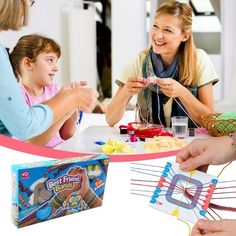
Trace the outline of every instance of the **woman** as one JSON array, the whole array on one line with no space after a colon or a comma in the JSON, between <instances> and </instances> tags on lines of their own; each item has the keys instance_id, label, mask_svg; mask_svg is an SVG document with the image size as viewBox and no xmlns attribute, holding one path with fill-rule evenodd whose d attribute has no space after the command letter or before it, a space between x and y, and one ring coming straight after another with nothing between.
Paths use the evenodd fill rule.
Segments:
<instances>
[{"instance_id":1,"label":"woman","mask_svg":"<svg viewBox=\"0 0 236 236\"><path fill-rule=\"evenodd\" d=\"M60 92L53 98L41 104L29 108L22 95L14 75L7 52L4 47L0 44L0 120L0 133L9 136L14 136L22 140L25 140L35 136L43 132L60 120L65 114L69 113L78 108L80 110L87 112L91 111L94 107L97 99L98 93L94 90L77 86L74 88L69 88ZM26 0L0 0L0 31L5 30L17 30L23 26L27 25L29 5L30 7L32 1Z\"/></svg>"},{"instance_id":2,"label":"woman","mask_svg":"<svg viewBox=\"0 0 236 236\"><path fill-rule=\"evenodd\" d=\"M136 120L146 123L155 123L170 126L170 117L179 115L190 116L193 121L190 126L195 125L192 123L201 123L199 116L213 112L213 95L212 86L217 80L217 75L205 52L195 48L191 31L192 25L192 10L187 4L174 1L175 2L163 3L157 11L154 20L150 35L151 44L150 48L141 52L133 62L127 66L116 82L120 86L111 103L108 107L106 118L107 122L111 126L115 125L122 117L125 111L127 104L133 95L138 95L136 107L137 109Z\"/></svg>"}]
</instances>

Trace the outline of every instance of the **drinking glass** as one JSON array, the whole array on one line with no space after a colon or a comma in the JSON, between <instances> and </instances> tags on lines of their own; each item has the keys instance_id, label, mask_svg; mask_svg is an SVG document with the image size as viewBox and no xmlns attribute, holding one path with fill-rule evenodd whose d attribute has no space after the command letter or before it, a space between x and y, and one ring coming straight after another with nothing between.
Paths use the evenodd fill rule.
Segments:
<instances>
[{"instance_id":1,"label":"drinking glass","mask_svg":"<svg viewBox=\"0 0 236 236\"><path fill-rule=\"evenodd\" d=\"M171 118L172 130L174 137L178 138L182 138L182 139L187 137L188 131L188 117L184 116L175 116Z\"/></svg>"}]
</instances>

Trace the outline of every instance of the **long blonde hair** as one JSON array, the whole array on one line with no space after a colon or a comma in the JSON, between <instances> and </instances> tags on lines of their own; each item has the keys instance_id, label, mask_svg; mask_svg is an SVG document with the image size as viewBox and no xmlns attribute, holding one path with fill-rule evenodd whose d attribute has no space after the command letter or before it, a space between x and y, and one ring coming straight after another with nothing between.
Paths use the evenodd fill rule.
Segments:
<instances>
[{"instance_id":1,"label":"long blonde hair","mask_svg":"<svg viewBox=\"0 0 236 236\"><path fill-rule=\"evenodd\" d=\"M191 32L190 36L187 41L181 43L179 50L180 55L179 70L179 82L186 86L194 85L199 78L200 74L200 71L198 66L197 53L193 38L192 31L192 9L188 4L175 1L170 1L172 2L168 2L161 4L161 5L156 12L155 18L159 17L163 15L169 15L177 17L180 21L180 25L182 32Z\"/></svg>"},{"instance_id":2,"label":"long blonde hair","mask_svg":"<svg viewBox=\"0 0 236 236\"><path fill-rule=\"evenodd\" d=\"M26 26L28 22L29 5L28 0L0 0L0 30L10 30L8 29L15 30L19 30L22 26Z\"/></svg>"},{"instance_id":3,"label":"long blonde hair","mask_svg":"<svg viewBox=\"0 0 236 236\"><path fill-rule=\"evenodd\" d=\"M22 37L19 39L16 45L13 49L10 55L10 59L13 69L15 75L18 81L20 79L19 78L22 74L21 69L21 65L22 61L26 56L31 62L35 62L39 54L44 52L48 53L51 52L56 53L58 58L61 56L61 51L60 47L53 39L46 37L42 35L35 34L31 34Z\"/></svg>"}]
</instances>

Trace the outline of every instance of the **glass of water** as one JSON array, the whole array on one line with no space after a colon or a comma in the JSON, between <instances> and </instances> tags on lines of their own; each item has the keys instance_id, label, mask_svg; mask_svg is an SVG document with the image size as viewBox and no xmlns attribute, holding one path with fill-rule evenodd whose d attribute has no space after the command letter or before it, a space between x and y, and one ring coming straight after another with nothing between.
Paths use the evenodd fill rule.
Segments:
<instances>
[{"instance_id":1,"label":"glass of water","mask_svg":"<svg viewBox=\"0 0 236 236\"><path fill-rule=\"evenodd\" d=\"M188 131L188 117L184 116L175 116L171 118L172 130L174 137L178 138L182 138L182 139L187 137Z\"/></svg>"}]
</instances>

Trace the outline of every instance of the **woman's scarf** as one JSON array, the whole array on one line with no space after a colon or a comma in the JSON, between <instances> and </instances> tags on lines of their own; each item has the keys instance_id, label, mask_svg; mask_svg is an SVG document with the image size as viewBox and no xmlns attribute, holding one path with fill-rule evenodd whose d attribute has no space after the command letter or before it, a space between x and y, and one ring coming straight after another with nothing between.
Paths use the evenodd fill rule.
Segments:
<instances>
[{"instance_id":1,"label":"woman's scarf","mask_svg":"<svg viewBox=\"0 0 236 236\"><path fill-rule=\"evenodd\" d=\"M159 118L162 124L166 126L165 116L164 114L163 105L170 99L161 92L156 84L151 84L138 94L137 105L137 109L136 118L142 122L147 123L151 123L160 124ZM157 54L151 49L147 54L144 60L142 68L142 77L145 78L153 77L153 76L161 78L171 78L177 81L179 80L178 76L179 68L179 63L180 55L177 55L169 67L165 70L161 57ZM179 107L177 103L173 99L171 117L173 116L182 115L186 116L185 112ZM195 86L191 88L188 88L194 96L197 96L197 87ZM158 103L158 94L159 96L159 106Z\"/></svg>"}]
</instances>

